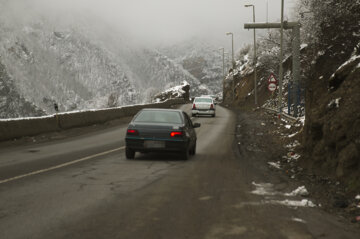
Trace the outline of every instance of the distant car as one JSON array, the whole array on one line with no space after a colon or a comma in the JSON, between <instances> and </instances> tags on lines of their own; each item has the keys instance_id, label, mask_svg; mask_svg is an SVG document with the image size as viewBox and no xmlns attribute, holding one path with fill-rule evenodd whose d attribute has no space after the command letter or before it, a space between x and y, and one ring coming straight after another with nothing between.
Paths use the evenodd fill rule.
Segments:
<instances>
[{"instance_id":1,"label":"distant car","mask_svg":"<svg viewBox=\"0 0 360 239\"><path fill-rule=\"evenodd\" d=\"M214 99L209 96L205 96L203 97L195 97L192 108L192 116L205 115L210 115L215 118L216 112Z\"/></svg>"},{"instance_id":2,"label":"distant car","mask_svg":"<svg viewBox=\"0 0 360 239\"><path fill-rule=\"evenodd\" d=\"M158 109L150 108L148 109L144 109L137 113L129 124L125 139L126 147L125 151L127 159L134 159L136 152L175 152L180 153L183 158L187 160L190 155L194 155L196 152L196 145L197 137L194 129L200 127L199 123L193 123L188 115L184 111L175 109Z\"/></svg>"}]
</instances>

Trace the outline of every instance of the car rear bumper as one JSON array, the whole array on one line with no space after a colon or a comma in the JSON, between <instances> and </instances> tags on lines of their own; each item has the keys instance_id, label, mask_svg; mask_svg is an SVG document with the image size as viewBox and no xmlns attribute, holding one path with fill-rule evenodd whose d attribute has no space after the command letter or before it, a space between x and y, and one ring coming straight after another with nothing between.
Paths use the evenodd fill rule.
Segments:
<instances>
[{"instance_id":1,"label":"car rear bumper","mask_svg":"<svg viewBox=\"0 0 360 239\"><path fill-rule=\"evenodd\" d=\"M188 143L184 140L166 140L152 139L132 138L125 138L126 146L127 147L132 149L136 151L147 152L162 152L160 151L169 152L177 152L184 151L187 147ZM159 141L163 142L164 146L162 147L147 147L145 143L145 141Z\"/></svg>"},{"instance_id":2,"label":"car rear bumper","mask_svg":"<svg viewBox=\"0 0 360 239\"><path fill-rule=\"evenodd\" d=\"M192 110L192 114L195 115L193 114L198 115L215 115L215 111L214 109L210 109L208 110Z\"/></svg>"}]
</instances>

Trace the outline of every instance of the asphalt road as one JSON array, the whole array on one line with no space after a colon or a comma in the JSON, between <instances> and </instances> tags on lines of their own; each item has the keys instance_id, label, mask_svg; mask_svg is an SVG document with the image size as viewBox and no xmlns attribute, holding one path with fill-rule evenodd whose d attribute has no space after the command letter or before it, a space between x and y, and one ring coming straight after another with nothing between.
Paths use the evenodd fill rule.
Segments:
<instances>
[{"instance_id":1,"label":"asphalt road","mask_svg":"<svg viewBox=\"0 0 360 239\"><path fill-rule=\"evenodd\" d=\"M278 202L300 200L304 198L289 198L282 195L293 187L286 179L272 173L267 166L266 161L272 154L254 143L262 130L254 126L261 124L245 114L238 115L218 105L216 118L201 117L193 120L202 124L197 131L198 139L197 154L186 161L173 154L137 154L135 160L126 160L123 147L126 123L95 132L65 139L23 146L15 146L0 149L0 238L97 238L146 239L223 238L357 238L358 233L316 207L296 207L282 205ZM190 105L186 105L182 108L190 111Z\"/></svg>"}]
</instances>

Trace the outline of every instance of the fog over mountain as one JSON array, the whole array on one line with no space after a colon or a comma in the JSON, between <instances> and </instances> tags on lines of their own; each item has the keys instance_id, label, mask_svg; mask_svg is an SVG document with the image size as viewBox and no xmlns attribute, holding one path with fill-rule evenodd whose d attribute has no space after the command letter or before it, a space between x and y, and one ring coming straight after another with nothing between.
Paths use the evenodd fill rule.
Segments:
<instances>
[{"instance_id":1,"label":"fog over mountain","mask_svg":"<svg viewBox=\"0 0 360 239\"><path fill-rule=\"evenodd\" d=\"M146 1L142 0L127 1L123 0L74 0L2 0L0 6L0 118L40 115L52 113L54 103L59 104L61 112L78 109L99 108L139 103L149 102L152 96L160 91L186 80L191 84L191 94L216 93L221 92L222 62L216 50L222 42L229 42L229 37L225 36L223 29L242 26L240 22L234 25L233 20L236 15L232 8L225 7L219 8L224 1L214 0L185 1L163 0ZM233 0L229 0L229 4L238 4Z\"/></svg>"}]
</instances>

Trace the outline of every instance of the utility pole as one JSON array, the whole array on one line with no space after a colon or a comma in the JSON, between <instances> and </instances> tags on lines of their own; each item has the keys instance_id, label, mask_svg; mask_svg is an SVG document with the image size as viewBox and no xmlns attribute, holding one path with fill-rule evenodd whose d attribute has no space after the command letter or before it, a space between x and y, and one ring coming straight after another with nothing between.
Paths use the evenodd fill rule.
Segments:
<instances>
[{"instance_id":1,"label":"utility pole","mask_svg":"<svg viewBox=\"0 0 360 239\"><path fill-rule=\"evenodd\" d=\"M300 103L300 90L299 86L300 78L300 26L301 26L299 22L285 22L281 23L248 23L244 24L244 29L268 29L273 28L292 29L293 37L293 58L292 56L293 62L293 80L297 94L297 98L295 101L295 109L297 109ZM282 115L282 91L283 69L283 64L282 66L283 59L283 55L281 51L280 61L279 86L279 95L278 99L279 109L279 114ZM296 110L294 116L298 116Z\"/></svg>"},{"instance_id":2,"label":"utility pole","mask_svg":"<svg viewBox=\"0 0 360 239\"><path fill-rule=\"evenodd\" d=\"M279 76L279 100L278 98L279 106L279 115L281 118L282 112L282 94L283 76L283 39L284 19L284 0L282 0L281 3L281 11L280 36L280 57Z\"/></svg>"},{"instance_id":3,"label":"utility pole","mask_svg":"<svg viewBox=\"0 0 360 239\"><path fill-rule=\"evenodd\" d=\"M225 58L224 60L225 55L225 51L224 47L218 49L221 50L222 50L222 54L223 68L222 66L223 71L222 69L223 75L222 83L223 85L223 102L225 98L224 90L225 88Z\"/></svg>"},{"instance_id":4,"label":"utility pole","mask_svg":"<svg viewBox=\"0 0 360 239\"><path fill-rule=\"evenodd\" d=\"M234 69L235 68L234 53L233 35L233 33L231 32L227 32L226 35L231 35L232 43L232 69ZM234 102L235 98L235 91L234 93L235 86L234 82L234 78L233 76L232 85L232 97Z\"/></svg>"},{"instance_id":5,"label":"utility pole","mask_svg":"<svg viewBox=\"0 0 360 239\"><path fill-rule=\"evenodd\" d=\"M257 50L256 39L256 35L255 28L253 29L254 47L254 58L253 62L254 74L254 91L255 105L257 105L258 104L257 99L257 72L256 68L257 62L257 53L256 55ZM252 4L247 4L249 5L245 5L245 7L252 7L253 9L253 23L255 23L255 6Z\"/></svg>"}]
</instances>

